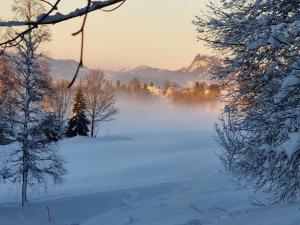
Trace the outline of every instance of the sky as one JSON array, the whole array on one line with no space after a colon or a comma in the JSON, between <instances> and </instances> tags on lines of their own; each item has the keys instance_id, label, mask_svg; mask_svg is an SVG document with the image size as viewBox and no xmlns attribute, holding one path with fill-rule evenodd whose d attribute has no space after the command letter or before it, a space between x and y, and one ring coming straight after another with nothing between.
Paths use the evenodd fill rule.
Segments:
<instances>
[{"instance_id":1,"label":"sky","mask_svg":"<svg viewBox=\"0 0 300 225\"><path fill-rule=\"evenodd\" d=\"M209 49L202 43L197 41L197 34L194 27L191 22L195 16L200 14L200 10L203 9L206 0L128 0L125 4L116 11L108 13L97 11L91 14L88 18L86 33L86 38L84 64L89 67L93 68L117 70L127 68L133 68L140 65L145 65L167 69L177 69L189 65L197 53L210 54ZM71 34L80 28L82 18L51 26L52 32L52 41L48 43L44 46L44 51L50 56L55 58L79 60L80 40L78 37L72 37ZM71 9L83 6L86 0L69 0L62 3L61 8L64 13ZM12 1L6 1L1 2L0 17L5 19L12 17L10 10L10 5Z\"/></svg>"}]
</instances>

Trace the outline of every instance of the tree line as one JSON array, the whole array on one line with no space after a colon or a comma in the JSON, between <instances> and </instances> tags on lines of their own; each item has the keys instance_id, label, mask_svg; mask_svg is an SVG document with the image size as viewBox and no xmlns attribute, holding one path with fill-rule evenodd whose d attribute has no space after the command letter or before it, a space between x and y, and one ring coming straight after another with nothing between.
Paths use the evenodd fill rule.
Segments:
<instances>
[{"instance_id":1,"label":"tree line","mask_svg":"<svg viewBox=\"0 0 300 225\"><path fill-rule=\"evenodd\" d=\"M162 96L168 98L172 103L182 105L196 105L208 103L218 102L220 97L221 89L220 85L216 84L208 84L205 82L201 82L197 81L185 87L178 84L174 82L168 80L164 82L162 86L155 86L152 81L150 84L145 83L141 83L138 78L134 78L129 81L127 85L119 80L114 84L110 84L114 89L116 94L121 96L125 95L134 96L140 98L154 98L158 96Z\"/></svg>"}]
</instances>

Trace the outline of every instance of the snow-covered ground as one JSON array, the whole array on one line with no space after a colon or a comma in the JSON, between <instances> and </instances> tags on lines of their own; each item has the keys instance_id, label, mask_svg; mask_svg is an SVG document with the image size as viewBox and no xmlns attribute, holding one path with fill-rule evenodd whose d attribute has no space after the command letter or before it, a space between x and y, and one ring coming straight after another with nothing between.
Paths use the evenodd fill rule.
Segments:
<instances>
[{"instance_id":1,"label":"snow-covered ground","mask_svg":"<svg viewBox=\"0 0 300 225\"><path fill-rule=\"evenodd\" d=\"M222 171L222 166L216 155L218 148L213 138L213 124L217 116L216 110L207 109L179 109L169 105L145 105L134 103L118 103L122 110L118 118L99 133L105 135L96 139L80 137L63 141L58 145L65 159L68 172L65 183L60 186L49 187L47 193L37 189L31 191L30 205L23 209L19 206L15 188L7 184L1 185L0 198L0 225L124 225L128 224L141 225L202 225L206 224L223 225L300 225L300 203L294 203L278 205L258 206L260 201L265 202L266 196L238 186L233 182L231 176ZM47 207L49 211L51 223L49 221Z\"/></svg>"}]
</instances>

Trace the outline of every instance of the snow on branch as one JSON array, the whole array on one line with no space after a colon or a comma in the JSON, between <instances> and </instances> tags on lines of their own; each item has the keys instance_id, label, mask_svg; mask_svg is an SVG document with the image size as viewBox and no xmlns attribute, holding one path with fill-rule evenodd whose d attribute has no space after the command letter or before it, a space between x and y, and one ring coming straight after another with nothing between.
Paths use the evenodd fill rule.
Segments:
<instances>
[{"instance_id":1,"label":"snow on branch","mask_svg":"<svg viewBox=\"0 0 300 225\"><path fill-rule=\"evenodd\" d=\"M87 3L85 7L75 9L66 14L59 13L59 5L63 0L56 0L53 4L46 0L39 0L42 2L50 6L50 10L47 12L38 16L35 21L17 21L19 20L11 21L4 21L0 22L0 27L28 27L8 40L6 40L0 44L0 54L4 53L4 51L8 48L14 47L23 40L25 35L31 32L36 29L41 25L52 25L83 16L83 20L80 30L72 34L74 36L81 35L81 50L79 63L74 76L69 86L70 87L72 86L76 79L80 69L83 65L84 36L85 27L88 14L97 10L101 10L105 12L111 12L117 9L123 5L127 0L111 0L101 1L87 0ZM118 5L112 9L105 10L104 8L118 4ZM56 14L52 14L55 10Z\"/></svg>"},{"instance_id":2,"label":"snow on branch","mask_svg":"<svg viewBox=\"0 0 300 225\"><path fill-rule=\"evenodd\" d=\"M97 10L100 10L106 7L119 3L123 4L124 0L118 0L96 1L91 1L91 2L90 6L86 5L86 6L82 8L78 8L72 11L67 14L63 14L59 12L53 15L50 15L53 11L58 9L58 6L61 1L62 0L58 0L55 4L52 5L51 11L44 14L39 15L36 20L31 22L25 21L4 21L0 22L0 26L3 27L10 27L25 26L46 25L61 23L61 22L79 17ZM104 10L107 11L111 11L109 10Z\"/></svg>"}]
</instances>

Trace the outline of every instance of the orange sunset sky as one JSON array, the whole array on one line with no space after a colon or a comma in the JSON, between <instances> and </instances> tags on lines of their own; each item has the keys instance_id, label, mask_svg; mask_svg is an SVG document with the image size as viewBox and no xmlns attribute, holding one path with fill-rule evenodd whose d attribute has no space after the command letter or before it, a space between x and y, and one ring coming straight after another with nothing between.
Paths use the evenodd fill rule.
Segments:
<instances>
[{"instance_id":1,"label":"orange sunset sky","mask_svg":"<svg viewBox=\"0 0 300 225\"><path fill-rule=\"evenodd\" d=\"M169 69L176 69L188 65L196 54L200 53L205 54L209 53L208 48L203 45L203 43L197 42L195 29L191 22L194 17L200 14L200 10L204 8L206 0L128 0L125 4L115 12L107 13L98 11L91 14L88 19L86 34L85 57L85 64L91 68L114 69L131 68L140 65L145 65ZM79 39L70 35L73 32L79 29L82 18L73 21L65 22L51 27L53 34L51 42L46 44L44 48L48 55L55 58L72 59L78 60L79 54ZM3 19L8 19L13 17L10 11L10 6L13 1L7 0L1 1L0 16ZM61 6L63 12L73 8L82 6L87 2L84 0L64 0Z\"/></svg>"}]
</instances>

